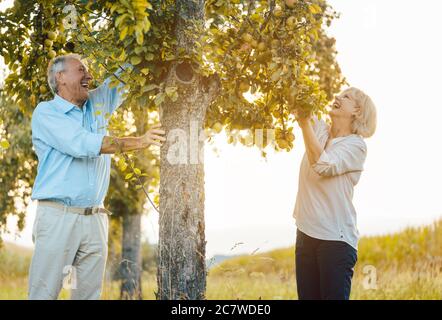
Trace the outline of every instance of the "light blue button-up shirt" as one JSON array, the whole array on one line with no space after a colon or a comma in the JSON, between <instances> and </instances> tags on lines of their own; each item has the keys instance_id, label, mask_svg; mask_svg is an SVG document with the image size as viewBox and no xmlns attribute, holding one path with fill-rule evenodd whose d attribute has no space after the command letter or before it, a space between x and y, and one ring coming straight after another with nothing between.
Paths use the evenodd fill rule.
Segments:
<instances>
[{"instance_id":1,"label":"light blue button-up shirt","mask_svg":"<svg viewBox=\"0 0 442 320\"><path fill-rule=\"evenodd\" d=\"M123 102L123 91L120 87L110 88L109 84L112 79L108 77L103 84L94 90L89 91L89 97L81 109L58 95L52 100L39 103L32 114L32 140L38 159L37 175L34 184L31 199L45 199L76 207L89 207L102 205L108 189L110 177L111 156L107 154L100 154L103 137L107 134L108 114L112 114Z\"/></svg>"}]
</instances>

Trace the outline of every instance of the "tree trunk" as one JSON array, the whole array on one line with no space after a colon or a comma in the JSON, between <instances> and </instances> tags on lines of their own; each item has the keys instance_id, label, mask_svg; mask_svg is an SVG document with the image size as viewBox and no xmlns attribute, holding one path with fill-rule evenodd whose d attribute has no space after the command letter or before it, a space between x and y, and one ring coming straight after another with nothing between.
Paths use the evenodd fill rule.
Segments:
<instances>
[{"instance_id":1,"label":"tree trunk","mask_svg":"<svg viewBox=\"0 0 442 320\"><path fill-rule=\"evenodd\" d=\"M206 284L205 253L204 190L204 166L198 156L198 151L203 152L203 144L194 133L192 137L190 131L202 130L205 110L207 103L195 85L191 85L186 96L180 95L179 103L170 103L165 106L161 116L162 127L168 133L168 140L163 146L161 151L160 180L160 199L158 277L158 299L204 299ZM169 141L172 136L171 132L178 129L183 135ZM169 161L168 156L172 158L181 150L182 156L178 163L173 159ZM192 124L192 130L188 127ZM185 139L185 142L179 141Z\"/></svg>"},{"instance_id":2,"label":"tree trunk","mask_svg":"<svg viewBox=\"0 0 442 320\"><path fill-rule=\"evenodd\" d=\"M204 168L202 156L204 149L204 139L199 139L203 128L206 111L214 95L214 89L218 88L196 73L190 63L173 64L166 81L167 86L174 86L178 88L179 99L174 103L168 99L160 106L160 121L167 134L167 140L161 148L160 183L160 207L159 226L158 271L157 277L158 283L157 299L204 299L206 286L204 200ZM191 1L177 0L177 47L191 52L195 39L189 38L184 31L192 25L192 21L203 21L204 13L204 4L203 0Z\"/></svg>"},{"instance_id":3,"label":"tree trunk","mask_svg":"<svg viewBox=\"0 0 442 320\"><path fill-rule=\"evenodd\" d=\"M113 214L113 217L109 219L109 225L108 254L106 263L105 280L105 290L107 291L112 289L112 283L115 279L115 277L119 273L120 261L120 250L119 252L121 237L120 219L115 219L116 211L111 210Z\"/></svg>"},{"instance_id":4,"label":"tree trunk","mask_svg":"<svg viewBox=\"0 0 442 320\"><path fill-rule=\"evenodd\" d=\"M142 300L141 279L141 218L142 214L131 214L127 212L123 216L122 252L122 261L120 267L120 274L122 281L120 295L120 299L125 300Z\"/></svg>"}]
</instances>

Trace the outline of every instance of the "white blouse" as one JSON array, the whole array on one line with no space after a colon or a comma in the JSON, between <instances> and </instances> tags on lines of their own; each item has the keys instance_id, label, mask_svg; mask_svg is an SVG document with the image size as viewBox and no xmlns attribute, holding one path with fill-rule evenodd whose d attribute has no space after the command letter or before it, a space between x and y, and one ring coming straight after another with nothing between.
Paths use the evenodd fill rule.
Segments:
<instances>
[{"instance_id":1,"label":"white blouse","mask_svg":"<svg viewBox=\"0 0 442 320\"><path fill-rule=\"evenodd\" d=\"M356 249L359 236L357 225L356 212L352 202L354 186L358 183L367 154L367 147L362 137L354 133L348 136L331 139L323 151L317 163L311 166L305 153L301 163L299 178L299 186L293 215L296 220L297 228L302 232L316 239L344 241ZM323 149L329 137L329 126L322 120L314 119L313 129L321 145Z\"/></svg>"}]
</instances>

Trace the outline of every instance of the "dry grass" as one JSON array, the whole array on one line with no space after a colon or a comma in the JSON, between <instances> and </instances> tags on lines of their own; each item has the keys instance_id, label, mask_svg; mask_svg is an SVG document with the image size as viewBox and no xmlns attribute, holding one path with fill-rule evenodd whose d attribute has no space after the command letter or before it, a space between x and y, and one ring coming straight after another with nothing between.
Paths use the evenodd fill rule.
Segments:
<instances>
[{"instance_id":1,"label":"dry grass","mask_svg":"<svg viewBox=\"0 0 442 320\"><path fill-rule=\"evenodd\" d=\"M429 226L416 228L409 228L395 234L390 235L362 238L359 245L358 260L355 270L351 299L442 299L442 219ZM250 256L242 256L228 260L211 270L208 282L208 298L233 299L297 299L294 272L294 248L287 248Z\"/></svg>"},{"instance_id":2,"label":"dry grass","mask_svg":"<svg viewBox=\"0 0 442 320\"><path fill-rule=\"evenodd\" d=\"M351 299L442 299L442 220L430 226L418 228L409 228L397 234L363 238L360 243L358 261L356 266ZM297 299L294 273L294 248L274 250L266 253L232 258L211 269L208 276L207 299ZM27 283L27 273L31 252L7 243L0 251L0 299L26 299ZM143 278L143 299L154 299L156 288L155 274L144 273ZM119 299L119 282L105 282L103 289L103 299ZM67 299L69 295L67 291L62 291L60 298ZM377 288L369 287L375 283ZM368 279L377 279L370 283Z\"/></svg>"}]
</instances>

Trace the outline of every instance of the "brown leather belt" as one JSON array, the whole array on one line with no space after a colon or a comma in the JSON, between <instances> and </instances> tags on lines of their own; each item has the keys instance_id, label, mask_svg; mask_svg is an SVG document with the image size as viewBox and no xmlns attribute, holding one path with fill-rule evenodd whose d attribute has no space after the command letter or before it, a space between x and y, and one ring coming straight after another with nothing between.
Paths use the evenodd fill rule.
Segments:
<instances>
[{"instance_id":1,"label":"brown leather belt","mask_svg":"<svg viewBox=\"0 0 442 320\"><path fill-rule=\"evenodd\" d=\"M78 207L68 206L52 201L43 200L39 200L38 203L39 205L52 207L60 209L62 209L66 208L66 211L69 212L84 215L90 215L98 213L104 213L109 215L113 214L108 210L103 207L90 207L84 208Z\"/></svg>"}]
</instances>

